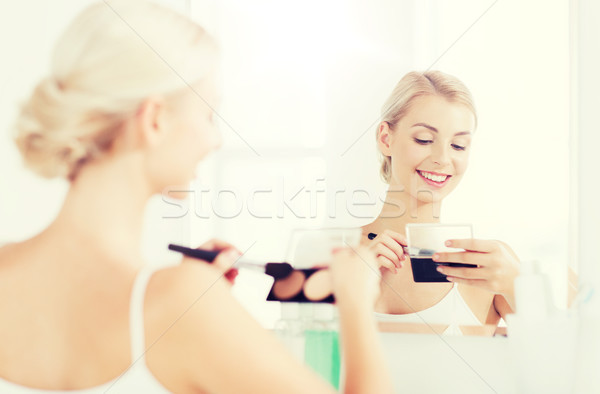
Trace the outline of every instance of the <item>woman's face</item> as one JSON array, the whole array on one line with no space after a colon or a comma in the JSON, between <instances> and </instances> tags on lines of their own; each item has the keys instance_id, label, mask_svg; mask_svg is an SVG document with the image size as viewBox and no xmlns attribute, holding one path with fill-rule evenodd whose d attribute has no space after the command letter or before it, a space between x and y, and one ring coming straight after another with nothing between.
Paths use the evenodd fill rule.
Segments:
<instances>
[{"instance_id":1,"label":"woman's face","mask_svg":"<svg viewBox=\"0 0 600 394\"><path fill-rule=\"evenodd\" d=\"M380 126L378 140L379 147L383 154L391 157L391 174L390 185L399 187L418 200L427 203L440 201L454 189L462 178L467 168L472 134L475 126L475 115L463 104L452 102L438 95L427 95L413 99L409 112L391 130L385 121Z\"/></svg>"},{"instance_id":2,"label":"woman's face","mask_svg":"<svg viewBox=\"0 0 600 394\"><path fill-rule=\"evenodd\" d=\"M160 170L155 164L154 169L161 174L159 188L187 185L195 176L196 168L199 162L211 152L219 147L222 141L220 133L216 127L214 109L217 105L217 91L212 81L195 85L193 91L189 89L168 105L165 122L167 130L163 143L159 146L160 152Z\"/></svg>"}]
</instances>

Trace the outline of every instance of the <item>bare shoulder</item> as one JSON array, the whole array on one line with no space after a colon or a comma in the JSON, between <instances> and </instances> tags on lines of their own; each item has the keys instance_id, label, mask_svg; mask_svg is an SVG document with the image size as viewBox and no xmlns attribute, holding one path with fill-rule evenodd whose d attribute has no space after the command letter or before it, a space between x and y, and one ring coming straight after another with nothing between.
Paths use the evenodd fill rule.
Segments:
<instances>
[{"instance_id":1,"label":"bare shoulder","mask_svg":"<svg viewBox=\"0 0 600 394\"><path fill-rule=\"evenodd\" d=\"M225 297L230 295L229 286L218 270L203 262L196 263L182 263L178 265L165 268L155 272L148 285L146 296L146 308L148 313L157 312L153 316L169 319L182 313L193 305L206 309L212 306L209 301L219 297Z\"/></svg>"},{"instance_id":2,"label":"bare shoulder","mask_svg":"<svg viewBox=\"0 0 600 394\"><path fill-rule=\"evenodd\" d=\"M148 324L146 329L147 365L159 380L172 392L253 392L267 393L296 392L332 392L313 372L305 368L290 354L274 336L262 327L233 297L230 286L218 270L205 263L185 263L158 271L149 284L145 311L149 312L145 319ZM236 379L227 379L232 370L236 371Z\"/></svg>"},{"instance_id":3,"label":"bare shoulder","mask_svg":"<svg viewBox=\"0 0 600 394\"><path fill-rule=\"evenodd\" d=\"M218 270L205 263L183 263L175 267L167 268L157 272L149 284L145 307L147 362L148 367L171 392L290 392L289 388L311 386L322 387L322 381L315 382L314 376L293 358L273 335L261 327L233 296L229 285ZM275 381L264 378L266 371L274 371ZM236 379L225 379L233 368L236 372ZM270 355L262 358L261 353Z\"/></svg>"},{"instance_id":4,"label":"bare shoulder","mask_svg":"<svg viewBox=\"0 0 600 394\"><path fill-rule=\"evenodd\" d=\"M218 270L202 261L197 263L184 263L159 270L154 273L147 286L144 309L145 343L147 351L146 358L148 367L169 390L175 392L184 392L197 391L196 381L207 379L202 371L206 369L201 355L214 354L214 351L207 351L207 346L212 342L218 342L223 339L213 329L221 314L230 307L233 298L229 286Z\"/></svg>"},{"instance_id":5,"label":"bare shoulder","mask_svg":"<svg viewBox=\"0 0 600 394\"><path fill-rule=\"evenodd\" d=\"M9 258L12 252L13 253L14 253L15 247L15 245L11 243L12 244L4 244L0 245L0 263Z\"/></svg>"},{"instance_id":6,"label":"bare shoulder","mask_svg":"<svg viewBox=\"0 0 600 394\"><path fill-rule=\"evenodd\" d=\"M10 243L4 244L0 246L0 267L5 267L12 264L17 264L28 256L33 254L37 249L34 244L32 246L32 240L29 240L16 243Z\"/></svg>"}]
</instances>

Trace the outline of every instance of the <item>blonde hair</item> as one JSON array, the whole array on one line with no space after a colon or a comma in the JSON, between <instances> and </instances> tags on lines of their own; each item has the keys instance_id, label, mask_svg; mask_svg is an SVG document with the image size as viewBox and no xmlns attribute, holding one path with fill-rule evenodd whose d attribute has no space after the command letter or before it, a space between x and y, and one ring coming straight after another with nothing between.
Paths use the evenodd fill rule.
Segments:
<instances>
[{"instance_id":1,"label":"blonde hair","mask_svg":"<svg viewBox=\"0 0 600 394\"><path fill-rule=\"evenodd\" d=\"M415 98L427 95L438 95L447 99L448 101L462 104L472 111L475 117L475 125L477 122L477 115L472 96L467 87L457 78L439 71L428 71L424 72L410 72L403 77L398 83L382 107L381 121L388 123L391 129L403 118L410 109L411 105ZM389 183L391 176L391 157L382 154L380 173L385 182Z\"/></svg>"},{"instance_id":2,"label":"blonde hair","mask_svg":"<svg viewBox=\"0 0 600 394\"><path fill-rule=\"evenodd\" d=\"M29 99L22 107L16 123L17 132L15 140L27 166L47 178L61 176L73 180L84 163L99 157L108 150L126 120L134 115L144 100L154 94L170 94L206 78L215 66L216 45L213 40L201 27L182 15L153 3L142 1L125 1L117 0L96 3L85 9L71 24L58 41L54 49L50 75L38 83Z\"/></svg>"}]
</instances>

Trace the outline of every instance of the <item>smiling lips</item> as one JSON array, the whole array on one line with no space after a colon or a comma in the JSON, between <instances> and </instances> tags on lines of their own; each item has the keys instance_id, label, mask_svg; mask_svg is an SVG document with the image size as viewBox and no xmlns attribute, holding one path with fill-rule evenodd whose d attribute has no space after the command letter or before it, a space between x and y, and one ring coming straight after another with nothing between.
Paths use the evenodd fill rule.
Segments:
<instances>
[{"instance_id":1,"label":"smiling lips","mask_svg":"<svg viewBox=\"0 0 600 394\"><path fill-rule=\"evenodd\" d=\"M450 175L436 173L417 170L417 172L426 183L432 186L439 187L443 187L451 177Z\"/></svg>"}]
</instances>

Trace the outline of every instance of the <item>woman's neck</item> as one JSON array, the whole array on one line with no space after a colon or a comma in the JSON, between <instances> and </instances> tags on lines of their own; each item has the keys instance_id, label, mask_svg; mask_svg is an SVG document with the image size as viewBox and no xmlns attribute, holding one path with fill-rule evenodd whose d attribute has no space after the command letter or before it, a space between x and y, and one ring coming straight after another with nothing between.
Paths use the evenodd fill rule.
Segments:
<instances>
[{"instance_id":1,"label":"woman's neck","mask_svg":"<svg viewBox=\"0 0 600 394\"><path fill-rule=\"evenodd\" d=\"M141 236L146 202L152 193L147 183L140 174L144 174L139 167L140 161L128 156L123 156L86 164L72 183L59 215L46 232L61 236L67 235L72 241L106 258L137 264L141 263Z\"/></svg>"},{"instance_id":2,"label":"woman's neck","mask_svg":"<svg viewBox=\"0 0 600 394\"><path fill-rule=\"evenodd\" d=\"M440 221L441 201L433 202L428 202L420 201L402 188L391 184L386 193L386 198L380 214L370 226L373 232L380 232L387 229L404 234L406 224L411 223L437 223Z\"/></svg>"}]
</instances>

